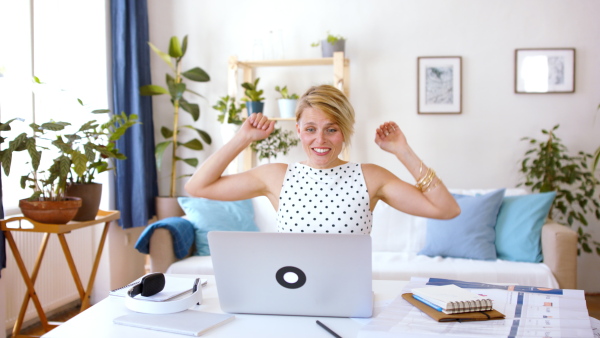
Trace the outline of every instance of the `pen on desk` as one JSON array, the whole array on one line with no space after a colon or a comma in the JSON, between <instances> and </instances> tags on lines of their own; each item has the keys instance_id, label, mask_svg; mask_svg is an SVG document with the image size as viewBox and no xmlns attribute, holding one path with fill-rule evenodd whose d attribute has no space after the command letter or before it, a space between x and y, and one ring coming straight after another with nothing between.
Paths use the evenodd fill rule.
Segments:
<instances>
[{"instance_id":1,"label":"pen on desk","mask_svg":"<svg viewBox=\"0 0 600 338\"><path fill-rule=\"evenodd\" d=\"M343 338L340 336L324 324L318 320L316 320L316 323L331 334L332 335L337 338Z\"/></svg>"}]
</instances>

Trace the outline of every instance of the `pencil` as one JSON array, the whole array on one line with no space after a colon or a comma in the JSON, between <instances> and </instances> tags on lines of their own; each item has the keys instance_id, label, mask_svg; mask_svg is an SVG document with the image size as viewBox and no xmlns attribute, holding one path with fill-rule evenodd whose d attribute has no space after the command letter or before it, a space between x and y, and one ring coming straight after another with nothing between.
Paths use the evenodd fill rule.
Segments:
<instances>
[{"instance_id":1,"label":"pencil","mask_svg":"<svg viewBox=\"0 0 600 338\"><path fill-rule=\"evenodd\" d=\"M324 324L318 320L316 320L316 323L331 334L332 335L337 338L343 338L340 336Z\"/></svg>"}]
</instances>

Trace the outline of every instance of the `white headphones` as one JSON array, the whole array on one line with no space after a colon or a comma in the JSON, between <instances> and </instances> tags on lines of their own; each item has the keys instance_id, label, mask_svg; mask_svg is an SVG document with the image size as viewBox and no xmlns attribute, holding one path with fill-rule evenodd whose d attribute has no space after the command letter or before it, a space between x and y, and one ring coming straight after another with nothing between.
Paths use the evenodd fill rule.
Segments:
<instances>
[{"instance_id":1,"label":"white headphones","mask_svg":"<svg viewBox=\"0 0 600 338\"><path fill-rule=\"evenodd\" d=\"M133 298L139 294L143 296L150 296L159 293L164 287L165 280L163 273L157 273L144 276L139 284L131 288L127 293L125 300L125 304L128 309L137 312L153 314L164 314L180 312L202 302L202 287L198 279L190 293L183 297L177 297L173 300L159 301L145 300L142 298Z\"/></svg>"}]
</instances>

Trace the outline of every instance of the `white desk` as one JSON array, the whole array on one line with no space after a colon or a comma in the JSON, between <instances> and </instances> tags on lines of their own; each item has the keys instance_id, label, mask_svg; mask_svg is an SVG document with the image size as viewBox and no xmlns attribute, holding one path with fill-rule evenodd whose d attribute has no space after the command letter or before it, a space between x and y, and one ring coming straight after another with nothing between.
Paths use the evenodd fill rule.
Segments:
<instances>
[{"instance_id":1,"label":"white desk","mask_svg":"<svg viewBox=\"0 0 600 338\"><path fill-rule=\"evenodd\" d=\"M337 333L343 337L356 337L359 330L369 319L360 319L320 317L257 315L236 314L234 320L224 325L210 330L203 336L212 337L316 337L332 338L330 334L316 324L317 319L324 323ZM125 307L123 298L110 296L42 336L48 338L89 337L115 338L122 337L143 337L147 338L162 337L180 338L185 336L180 335L113 324L113 319L120 316L133 313ZM221 313L214 276L200 276L208 280L207 285L203 287L203 300L202 304L191 309L200 311ZM373 285L375 296L375 303L394 299L401 291L408 281L390 281L374 280Z\"/></svg>"}]
</instances>

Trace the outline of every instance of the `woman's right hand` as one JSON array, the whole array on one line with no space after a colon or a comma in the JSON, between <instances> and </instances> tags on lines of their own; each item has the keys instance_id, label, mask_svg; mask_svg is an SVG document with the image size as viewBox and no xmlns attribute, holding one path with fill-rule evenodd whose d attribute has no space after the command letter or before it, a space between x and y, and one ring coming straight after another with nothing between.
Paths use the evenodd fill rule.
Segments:
<instances>
[{"instance_id":1,"label":"woman's right hand","mask_svg":"<svg viewBox=\"0 0 600 338\"><path fill-rule=\"evenodd\" d=\"M261 113L252 113L244 122L238 133L243 135L247 137L251 142L261 140L267 138L273 131L275 127L275 120L269 120L269 118Z\"/></svg>"}]
</instances>

